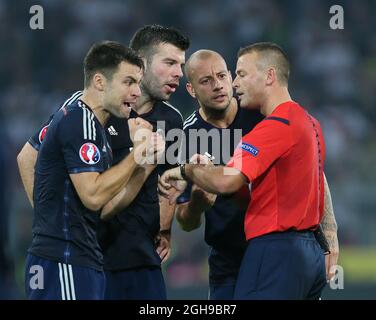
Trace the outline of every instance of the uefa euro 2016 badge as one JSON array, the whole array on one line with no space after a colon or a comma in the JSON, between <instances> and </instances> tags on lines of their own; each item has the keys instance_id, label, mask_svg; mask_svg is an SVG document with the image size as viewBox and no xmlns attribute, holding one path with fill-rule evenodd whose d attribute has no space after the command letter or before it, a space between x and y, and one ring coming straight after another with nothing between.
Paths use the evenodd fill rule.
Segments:
<instances>
[{"instance_id":1,"label":"uefa euro 2016 badge","mask_svg":"<svg viewBox=\"0 0 376 320\"><path fill-rule=\"evenodd\" d=\"M100 159L100 153L99 149L95 144L91 143L84 143L81 147L79 151L80 158L84 163L92 165L98 163Z\"/></svg>"}]
</instances>

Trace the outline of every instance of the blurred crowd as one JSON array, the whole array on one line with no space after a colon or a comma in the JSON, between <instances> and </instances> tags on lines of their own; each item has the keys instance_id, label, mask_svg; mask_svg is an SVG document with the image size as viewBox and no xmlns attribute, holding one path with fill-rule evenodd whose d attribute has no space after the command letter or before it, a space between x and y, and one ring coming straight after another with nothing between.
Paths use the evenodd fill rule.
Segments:
<instances>
[{"instance_id":1,"label":"blurred crowd","mask_svg":"<svg viewBox=\"0 0 376 320\"><path fill-rule=\"evenodd\" d=\"M234 73L237 49L256 41L274 41L285 49L291 60L290 90L294 99L306 107L322 123L327 149L326 174L331 188L335 213L338 221L340 244L368 246L376 243L376 172L373 168L376 158L376 107L376 36L376 1L335 1L344 7L344 30L332 30L329 26L330 0L293 0L289 1L265 0L205 0L111 1L95 0L37 1L44 8L44 30L31 30L29 26L31 1L0 1L1 39L0 62L0 133L3 140L0 156L0 297L22 297L22 288L17 287L17 283L22 283L24 259L31 236L32 211L28 203L17 172L16 155L27 139L71 93L82 88L83 81L82 62L84 55L93 42L106 39L128 43L133 33L142 25L155 23L177 27L191 38L191 46L186 56L201 48L217 50L226 58L230 70ZM205 286L207 282L207 248L204 242L202 228L192 234L183 233L176 224L173 231L173 254L166 266L168 288L175 289ZM185 78L171 102L187 117L197 106L185 91Z\"/></svg>"}]
</instances>

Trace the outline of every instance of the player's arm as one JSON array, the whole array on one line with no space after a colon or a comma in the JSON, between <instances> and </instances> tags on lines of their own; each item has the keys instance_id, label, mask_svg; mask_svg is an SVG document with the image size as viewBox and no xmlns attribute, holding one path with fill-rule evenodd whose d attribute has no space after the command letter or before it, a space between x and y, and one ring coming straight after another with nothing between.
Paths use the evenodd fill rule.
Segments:
<instances>
[{"instance_id":1,"label":"player's arm","mask_svg":"<svg viewBox=\"0 0 376 320\"><path fill-rule=\"evenodd\" d=\"M146 121L140 118L132 119L128 121L130 136L134 146L133 150L121 161L116 165L108 169L104 153L98 146L102 146L105 142L102 135L95 133L103 130L90 117L84 108L80 109L78 108L64 116L58 124L57 142L59 142L61 146L65 164L71 180L81 200L86 207L94 211L98 211L124 188L136 168L143 165L149 154L150 150L155 150L151 139L151 125ZM89 161L82 157L83 150L96 154L96 160L92 159ZM87 122L92 130L87 132Z\"/></svg>"},{"instance_id":2,"label":"player's arm","mask_svg":"<svg viewBox=\"0 0 376 320\"><path fill-rule=\"evenodd\" d=\"M18 155L17 160L19 171L27 196L32 207L34 206L33 201L33 194L34 180L35 166L40 146L47 132L49 124L52 120L52 116L45 122L37 132L36 131L25 144Z\"/></svg>"},{"instance_id":3,"label":"player's arm","mask_svg":"<svg viewBox=\"0 0 376 320\"><path fill-rule=\"evenodd\" d=\"M176 218L182 229L187 232L191 231L200 227L202 223L202 218L204 211L212 207L216 199L216 195L207 192L202 189L197 187L197 185L193 185L190 198L188 202L177 204L176 209Z\"/></svg>"},{"instance_id":4,"label":"player's arm","mask_svg":"<svg viewBox=\"0 0 376 320\"><path fill-rule=\"evenodd\" d=\"M120 163L101 173L95 172L91 172L71 173L70 177L79 196L84 205L91 210L95 211L99 210L124 188L135 170L139 165L135 160L134 153L133 151L126 157Z\"/></svg>"},{"instance_id":5,"label":"player's arm","mask_svg":"<svg viewBox=\"0 0 376 320\"><path fill-rule=\"evenodd\" d=\"M136 168L128 182L126 183L124 188L113 198L103 207L101 214L101 218L105 220L111 217L119 212L128 206L135 198L148 177L155 169L157 165L161 159L164 153L165 149L165 140L163 136L158 133L151 133L150 142L150 149L148 152L150 156L148 160L145 164Z\"/></svg>"},{"instance_id":6,"label":"player's arm","mask_svg":"<svg viewBox=\"0 0 376 320\"><path fill-rule=\"evenodd\" d=\"M20 175L22 180L23 185L30 203L33 208L33 197L34 175L34 169L38 153L38 151L28 142L26 142L17 157L17 161Z\"/></svg>"},{"instance_id":7,"label":"player's arm","mask_svg":"<svg viewBox=\"0 0 376 320\"><path fill-rule=\"evenodd\" d=\"M163 263L169 258L171 251L171 231L176 207L176 203L168 200L167 198L159 194L158 196L159 200L160 216L160 230L156 238L156 250ZM168 162L158 168L160 174L172 166L176 165L179 161L180 153L179 151L182 145L184 137L183 130L183 119L180 113L174 113L173 118L166 122L168 126L166 133L168 137L170 130L180 133L178 135L174 134L172 140L168 139L166 150L170 150L166 155ZM180 147L175 150L176 146ZM174 151L173 154L169 152Z\"/></svg>"},{"instance_id":8,"label":"player's arm","mask_svg":"<svg viewBox=\"0 0 376 320\"><path fill-rule=\"evenodd\" d=\"M167 232L171 230L176 204L169 204L169 202L165 197L159 196L160 216L160 229L161 231L165 231Z\"/></svg>"},{"instance_id":9,"label":"player's arm","mask_svg":"<svg viewBox=\"0 0 376 320\"><path fill-rule=\"evenodd\" d=\"M169 200L164 197L159 195L160 219L160 229L159 233L156 238L157 245L156 250L162 261L162 263L166 261L169 257L171 252L171 230L176 204L174 203L170 203Z\"/></svg>"},{"instance_id":10,"label":"player's arm","mask_svg":"<svg viewBox=\"0 0 376 320\"><path fill-rule=\"evenodd\" d=\"M101 219L105 220L110 218L118 213L122 210L130 205L139 192L144 183L151 173L155 168L155 165L144 165L146 166L137 167L133 173L130 179L124 188L112 199L104 206L101 212Z\"/></svg>"},{"instance_id":11,"label":"player's arm","mask_svg":"<svg viewBox=\"0 0 376 320\"><path fill-rule=\"evenodd\" d=\"M330 254L326 256L326 272L328 280L329 280L334 276L335 270L331 270L331 267L336 265L338 260L339 251L339 247L337 233L337 223L335 217L333 208L331 195L328 183L325 174L324 177L324 214L321 222L321 226L323 230L326 239L329 245Z\"/></svg>"},{"instance_id":12,"label":"player's arm","mask_svg":"<svg viewBox=\"0 0 376 320\"><path fill-rule=\"evenodd\" d=\"M155 150L155 147L143 142L134 142L134 148L120 163L100 173L98 172L92 172L70 173L70 177L80 198L85 206L91 210L96 211L101 209L125 187L136 169L145 165L140 162L141 158L146 158L146 154L149 153L148 149Z\"/></svg>"}]
</instances>

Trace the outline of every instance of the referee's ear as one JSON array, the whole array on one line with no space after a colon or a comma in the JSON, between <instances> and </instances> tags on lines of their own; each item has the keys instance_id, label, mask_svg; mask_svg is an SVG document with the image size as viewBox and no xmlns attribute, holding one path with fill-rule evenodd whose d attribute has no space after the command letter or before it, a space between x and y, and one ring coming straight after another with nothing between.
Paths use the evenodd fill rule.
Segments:
<instances>
[{"instance_id":1,"label":"referee's ear","mask_svg":"<svg viewBox=\"0 0 376 320\"><path fill-rule=\"evenodd\" d=\"M270 86L271 85L272 85L277 81L276 70L274 67L269 67L266 74L266 85Z\"/></svg>"},{"instance_id":2,"label":"referee's ear","mask_svg":"<svg viewBox=\"0 0 376 320\"><path fill-rule=\"evenodd\" d=\"M189 82L186 83L186 88L189 94L194 98L196 98L196 95L193 87L191 83Z\"/></svg>"}]
</instances>

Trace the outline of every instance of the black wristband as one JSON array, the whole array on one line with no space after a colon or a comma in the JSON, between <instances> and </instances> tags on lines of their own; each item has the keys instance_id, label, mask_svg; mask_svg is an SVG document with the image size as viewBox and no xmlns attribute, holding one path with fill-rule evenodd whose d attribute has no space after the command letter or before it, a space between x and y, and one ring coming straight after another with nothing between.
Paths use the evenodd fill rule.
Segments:
<instances>
[{"instance_id":1,"label":"black wristband","mask_svg":"<svg viewBox=\"0 0 376 320\"><path fill-rule=\"evenodd\" d=\"M316 239L324 253L326 255L330 254L330 251L329 244L322 229L322 228L320 224L317 229L313 232Z\"/></svg>"}]
</instances>

